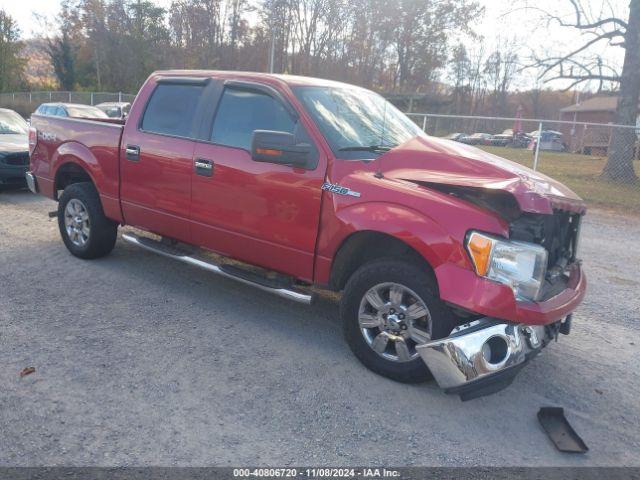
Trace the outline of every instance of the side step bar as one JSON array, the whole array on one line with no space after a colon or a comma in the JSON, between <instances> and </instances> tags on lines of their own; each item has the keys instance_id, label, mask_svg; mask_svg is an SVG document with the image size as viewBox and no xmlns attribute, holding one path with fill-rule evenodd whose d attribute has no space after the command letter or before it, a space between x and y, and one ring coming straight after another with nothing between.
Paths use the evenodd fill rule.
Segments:
<instances>
[{"instance_id":1,"label":"side step bar","mask_svg":"<svg viewBox=\"0 0 640 480\"><path fill-rule=\"evenodd\" d=\"M262 280L258 275L254 275L250 276L240 269L230 266L218 265L198 259L178 250L151 239L130 233L122 233L122 239L130 243L163 256L189 264L217 274L257 288L281 297L301 303L309 305L313 302L315 296L308 294L295 291L275 284L267 279Z\"/></svg>"}]
</instances>

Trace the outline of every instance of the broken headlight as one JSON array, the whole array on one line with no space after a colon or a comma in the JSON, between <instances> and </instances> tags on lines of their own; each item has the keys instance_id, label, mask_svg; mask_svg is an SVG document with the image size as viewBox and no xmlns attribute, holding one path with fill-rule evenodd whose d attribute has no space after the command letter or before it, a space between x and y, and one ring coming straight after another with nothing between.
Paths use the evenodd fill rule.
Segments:
<instances>
[{"instance_id":1,"label":"broken headlight","mask_svg":"<svg viewBox=\"0 0 640 480\"><path fill-rule=\"evenodd\" d=\"M548 252L542 246L526 242L508 240L474 231L468 237L466 246L477 274L500 283L510 286L517 300L536 301L539 297L546 273Z\"/></svg>"}]
</instances>

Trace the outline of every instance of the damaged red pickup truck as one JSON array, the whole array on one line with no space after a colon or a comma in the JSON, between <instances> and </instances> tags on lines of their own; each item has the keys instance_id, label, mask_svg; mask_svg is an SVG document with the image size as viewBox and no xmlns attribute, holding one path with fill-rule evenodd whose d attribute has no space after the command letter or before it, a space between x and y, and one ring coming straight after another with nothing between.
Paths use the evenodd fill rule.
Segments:
<instances>
[{"instance_id":1,"label":"damaged red pickup truck","mask_svg":"<svg viewBox=\"0 0 640 480\"><path fill-rule=\"evenodd\" d=\"M89 259L106 255L115 247L118 225L130 225L163 238L124 233L122 240L293 300L311 303L310 285L342 292L340 307L345 337L355 355L371 370L396 380L412 382L434 378L447 392L459 394L463 400L491 393L507 386L519 370L559 333L569 333L571 314L585 295L586 279L576 255L584 203L572 191L552 179L511 162L469 146L428 136L381 96L351 85L303 77L215 71L166 71L153 74L140 91L125 122L33 116L30 137L30 189L58 201L58 220L63 242L74 256ZM213 263L198 253L205 249L239 261Z\"/></svg>"}]
</instances>

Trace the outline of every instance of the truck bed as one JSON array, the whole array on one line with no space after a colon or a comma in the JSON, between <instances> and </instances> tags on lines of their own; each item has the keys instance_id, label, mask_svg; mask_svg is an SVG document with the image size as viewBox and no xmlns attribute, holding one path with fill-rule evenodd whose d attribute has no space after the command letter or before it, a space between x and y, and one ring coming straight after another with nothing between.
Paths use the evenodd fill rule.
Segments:
<instances>
[{"instance_id":1,"label":"truck bed","mask_svg":"<svg viewBox=\"0 0 640 480\"><path fill-rule=\"evenodd\" d=\"M35 175L40 192L49 198L57 199L60 175L71 168L82 159L82 164L87 166L91 179L98 188L105 213L112 219L120 221L121 217L118 197L119 187L119 161L120 143L125 121L113 119L85 119L32 115L31 126L37 130L37 145L31 157L31 171Z\"/></svg>"}]
</instances>

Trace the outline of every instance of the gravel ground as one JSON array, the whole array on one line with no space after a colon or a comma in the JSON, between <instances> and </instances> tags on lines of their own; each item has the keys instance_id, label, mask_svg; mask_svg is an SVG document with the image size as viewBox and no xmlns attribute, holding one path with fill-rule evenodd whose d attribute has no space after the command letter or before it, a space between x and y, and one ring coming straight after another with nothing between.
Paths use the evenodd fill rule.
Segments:
<instances>
[{"instance_id":1,"label":"gravel ground","mask_svg":"<svg viewBox=\"0 0 640 480\"><path fill-rule=\"evenodd\" d=\"M25 192L0 193L0 465L23 466L62 465L138 466L143 465L380 465L395 466L418 465L534 465L640 465L640 428L637 421L640 404L640 359L638 279L640 220L592 211L584 224L581 250L591 282L587 299L574 317L574 331L537 357L504 392L465 403L441 392L435 384L401 385L367 371L352 355L342 339L336 304L328 300L307 308L119 242L111 257L85 262L69 255L59 238L56 222L45 215L56 204ZM563 406L570 422L591 449L581 457L557 452L539 426L535 415L541 406ZM20 379L18 373L28 365L37 368L35 373Z\"/></svg>"}]
</instances>

